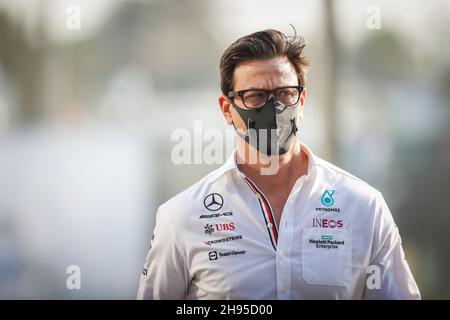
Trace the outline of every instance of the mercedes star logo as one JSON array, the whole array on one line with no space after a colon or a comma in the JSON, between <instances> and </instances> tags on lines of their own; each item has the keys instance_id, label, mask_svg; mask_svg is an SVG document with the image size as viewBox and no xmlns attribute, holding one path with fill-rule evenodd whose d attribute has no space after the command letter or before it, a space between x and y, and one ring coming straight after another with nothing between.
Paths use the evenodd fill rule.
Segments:
<instances>
[{"instance_id":1,"label":"mercedes star logo","mask_svg":"<svg viewBox=\"0 0 450 320\"><path fill-rule=\"evenodd\" d=\"M223 204L223 198L220 194L216 193L212 193L208 195L207 195L204 200L204 207L211 211L216 211L222 208Z\"/></svg>"}]
</instances>

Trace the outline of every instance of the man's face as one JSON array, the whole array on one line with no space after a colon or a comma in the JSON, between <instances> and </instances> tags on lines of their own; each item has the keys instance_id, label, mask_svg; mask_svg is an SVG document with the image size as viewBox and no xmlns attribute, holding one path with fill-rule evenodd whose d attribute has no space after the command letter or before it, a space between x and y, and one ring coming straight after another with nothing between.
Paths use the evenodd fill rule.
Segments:
<instances>
[{"instance_id":1,"label":"man's face","mask_svg":"<svg viewBox=\"0 0 450 320\"><path fill-rule=\"evenodd\" d=\"M251 60L240 63L235 69L233 81L234 85L232 89L234 91L249 89L261 89L272 90L279 87L298 85L298 78L295 70L293 66L290 62L287 57L275 57L277 58L262 60ZM222 94L219 100L220 105L228 124L234 123L234 126L243 133L247 131L246 125L233 106L229 99ZM305 101L306 93L306 89L304 89L300 97L298 112L300 113ZM245 108L240 97L235 97L234 102L238 107Z\"/></svg>"}]
</instances>

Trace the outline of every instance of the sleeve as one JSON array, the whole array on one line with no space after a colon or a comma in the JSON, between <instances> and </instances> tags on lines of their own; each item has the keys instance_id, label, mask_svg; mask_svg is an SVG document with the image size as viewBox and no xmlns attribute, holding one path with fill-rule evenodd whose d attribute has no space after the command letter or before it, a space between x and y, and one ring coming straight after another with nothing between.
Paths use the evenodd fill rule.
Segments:
<instances>
[{"instance_id":1,"label":"sleeve","mask_svg":"<svg viewBox=\"0 0 450 320\"><path fill-rule=\"evenodd\" d=\"M139 284L137 299L150 299L154 300L173 299L185 299L188 289L189 279L188 270L185 257L176 242L175 232L166 212L160 207L157 212L156 218L156 222L150 249L148 254L146 260Z\"/></svg>"},{"instance_id":2,"label":"sleeve","mask_svg":"<svg viewBox=\"0 0 450 320\"><path fill-rule=\"evenodd\" d=\"M420 293L409 267L402 247L400 234L389 209L384 199L380 194L379 206L378 206L374 231L372 251L369 276L373 281L369 287L369 277L366 283L363 299L421 299Z\"/></svg>"}]
</instances>

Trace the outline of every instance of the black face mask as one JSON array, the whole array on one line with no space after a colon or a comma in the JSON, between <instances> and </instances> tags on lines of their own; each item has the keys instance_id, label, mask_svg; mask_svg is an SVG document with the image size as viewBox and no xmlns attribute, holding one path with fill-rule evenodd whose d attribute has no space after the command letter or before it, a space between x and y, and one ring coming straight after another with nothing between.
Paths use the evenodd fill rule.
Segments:
<instances>
[{"instance_id":1,"label":"black face mask","mask_svg":"<svg viewBox=\"0 0 450 320\"><path fill-rule=\"evenodd\" d=\"M298 130L296 123L298 104L290 107L287 107L281 104L272 96L263 107L255 109L243 109L233 104L236 110L246 124L247 130L245 134L236 130L239 135L248 143L256 148L260 152L266 155L283 154L288 150L292 142L294 136Z\"/></svg>"}]
</instances>

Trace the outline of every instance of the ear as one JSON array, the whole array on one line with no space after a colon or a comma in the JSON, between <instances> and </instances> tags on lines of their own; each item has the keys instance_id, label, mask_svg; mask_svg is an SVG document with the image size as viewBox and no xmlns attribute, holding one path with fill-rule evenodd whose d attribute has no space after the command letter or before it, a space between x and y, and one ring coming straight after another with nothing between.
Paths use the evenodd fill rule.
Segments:
<instances>
[{"instance_id":1,"label":"ear","mask_svg":"<svg viewBox=\"0 0 450 320\"><path fill-rule=\"evenodd\" d=\"M230 99L223 95L221 95L218 100L221 110L228 124L230 125L233 123L233 119L231 113L231 108L233 107L231 102Z\"/></svg>"},{"instance_id":2,"label":"ear","mask_svg":"<svg viewBox=\"0 0 450 320\"><path fill-rule=\"evenodd\" d=\"M302 90L302 93L300 95L300 105L303 107L305 103L307 94L307 90L306 87Z\"/></svg>"}]
</instances>

